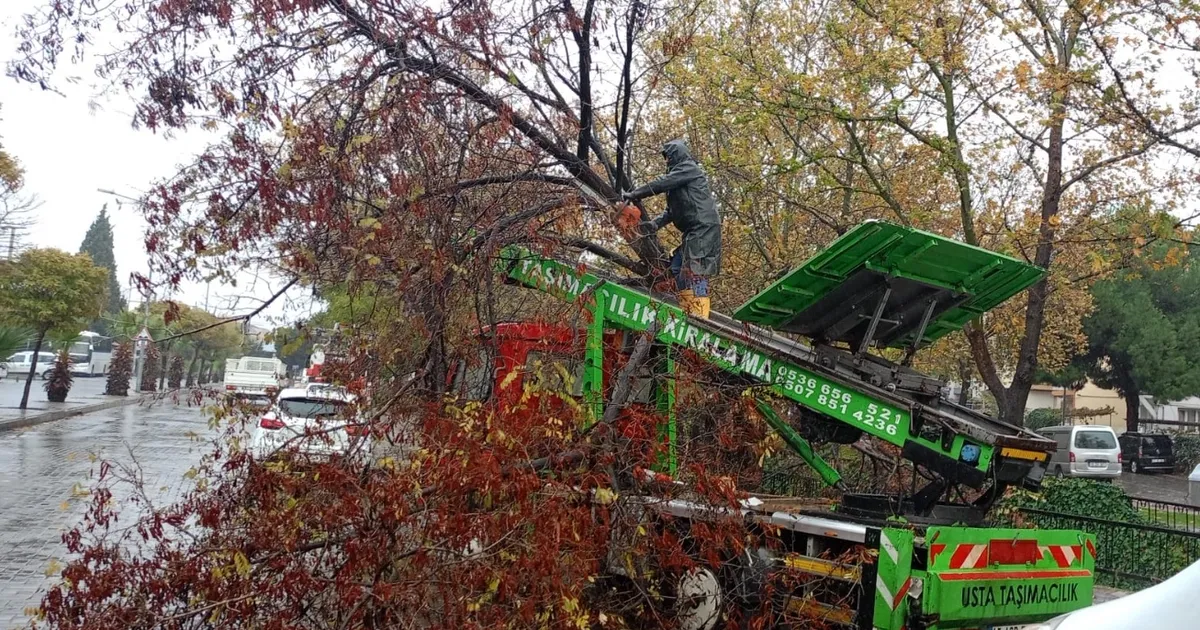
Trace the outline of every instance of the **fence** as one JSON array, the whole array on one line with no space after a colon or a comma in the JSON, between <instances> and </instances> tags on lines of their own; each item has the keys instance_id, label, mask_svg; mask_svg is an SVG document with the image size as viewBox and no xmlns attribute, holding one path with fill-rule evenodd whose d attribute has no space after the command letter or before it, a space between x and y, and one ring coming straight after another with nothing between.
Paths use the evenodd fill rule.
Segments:
<instances>
[{"instance_id":1,"label":"fence","mask_svg":"<svg viewBox=\"0 0 1200 630\"><path fill-rule=\"evenodd\" d=\"M758 491L769 494L802 497L823 497L826 493L826 487L822 481L810 473L784 469L764 472Z\"/></svg>"},{"instance_id":2,"label":"fence","mask_svg":"<svg viewBox=\"0 0 1200 630\"><path fill-rule=\"evenodd\" d=\"M1021 512L1027 521L1042 529L1071 529L1084 531L1096 535L1098 582L1121 588L1140 589L1165 580L1200 558L1200 532L1152 525L1146 525L1021 507Z\"/></svg>"},{"instance_id":3,"label":"fence","mask_svg":"<svg viewBox=\"0 0 1200 630\"><path fill-rule=\"evenodd\" d=\"M1190 505L1131 496L1131 505L1153 524L1195 532L1200 531L1200 507Z\"/></svg>"}]
</instances>

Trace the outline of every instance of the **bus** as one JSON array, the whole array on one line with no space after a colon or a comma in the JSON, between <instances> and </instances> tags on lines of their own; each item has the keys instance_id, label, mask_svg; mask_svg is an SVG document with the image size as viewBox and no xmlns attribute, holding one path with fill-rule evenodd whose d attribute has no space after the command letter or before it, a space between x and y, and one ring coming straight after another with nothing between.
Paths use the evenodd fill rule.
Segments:
<instances>
[{"instance_id":1,"label":"bus","mask_svg":"<svg viewBox=\"0 0 1200 630\"><path fill-rule=\"evenodd\" d=\"M82 331L79 336L78 340L72 343L68 351L72 362L72 374L80 376L102 376L108 373L111 357L111 338L89 331Z\"/></svg>"}]
</instances>

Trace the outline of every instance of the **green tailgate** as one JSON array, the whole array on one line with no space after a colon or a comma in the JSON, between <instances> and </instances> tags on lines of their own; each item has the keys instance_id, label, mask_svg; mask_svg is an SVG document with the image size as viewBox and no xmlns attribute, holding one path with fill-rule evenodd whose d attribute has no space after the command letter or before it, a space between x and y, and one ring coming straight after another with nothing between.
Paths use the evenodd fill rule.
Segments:
<instances>
[{"instance_id":1,"label":"green tailgate","mask_svg":"<svg viewBox=\"0 0 1200 630\"><path fill-rule=\"evenodd\" d=\"M1039 622L1092 604L1095 558L1095 536L1078 531L987 528L931 527L926 531L928 570L923 582L922 613L936 615L936 628L972 628Z\"/></svg>"},{"instance_id":2,"label":"green tailgate","mask_svg":"<svg viewBox=\"0 0 1200 630\"><path fill-rule=\"evenodd\" d=\"M927 310L931 313L921 341L924 346L954 331L1038 281L1046 273L1042 269L1016 259L927 232L886 222L874 221L861 224L832 243L827 248L741 306L734 315L737 319L826 341L839 341L856 344L863 338L872 312L884 297L888 298L873 340L885 347L911 346Z\"/></svg>"}]
</instances>

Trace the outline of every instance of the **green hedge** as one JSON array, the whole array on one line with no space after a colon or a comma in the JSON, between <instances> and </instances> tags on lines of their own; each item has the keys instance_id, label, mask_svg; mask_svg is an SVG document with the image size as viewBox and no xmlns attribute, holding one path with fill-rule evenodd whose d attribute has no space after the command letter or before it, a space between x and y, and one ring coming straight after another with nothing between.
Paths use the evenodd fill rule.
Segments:
<instances>
[{"instance_id":1,"label":"green hedge","mask_svg":"<svg viewBox=\"0 0 1200 630\"><path fill-rule=\"evenodd\" d=\"M1177 470L1186 474L1191 472L1200 461L1200 435L1192 434L1181 434L1173 436L1174 446L1174 450L1177 461Z\"/></svg>"},{"instance_id":2,"label":"green hedge","mask_svg":"<svg viewBox=\"0 0 1200 630\"><path fill-rule=\"evenodd\" d=\"M1025 428L1035 431L1039 429L1051 426L1056 426L1064 424L1064 418L1061 409L1044 408L1031 410L1026 413L1024 422Z\"/></svg>"},{"instance_id":3,"label":"green hedge","mask_svg":"<svg viewBox=\"0 0 1200 630\"><path fill-rule=\"evenodd\" d=\"M1200 540L1186 532L1172 533L1148 530L1138 526L1156 525L1132 506L1129 498L1122 489L1110 483L1074 478L1051 478L1046 480L1040 495L1020 490L1011 490L997 503L990 515L995 525L1024 528L1075 529L1095 534L1097 538L1097 568L1105 570L1097 573L1097 583L1128 589L1140 589L1170 577L1200 558ZM1020 508L1031 508L1055 513L1057 516L1035 515L1021 512ZM1106 520L1102 523L1082 520L1075 517Z\"/></svg>"}]
</instances>

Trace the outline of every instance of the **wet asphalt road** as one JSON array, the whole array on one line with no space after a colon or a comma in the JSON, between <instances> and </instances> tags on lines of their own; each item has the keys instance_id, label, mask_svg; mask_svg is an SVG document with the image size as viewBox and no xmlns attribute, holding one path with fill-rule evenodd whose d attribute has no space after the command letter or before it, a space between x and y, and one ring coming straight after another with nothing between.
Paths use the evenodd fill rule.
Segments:
<instances>
[{"instance_id":1,"label":"wet asphalt road","mask_svg":"<svg viewBox=\"0 0 1200 630\"><path fill-rule=\"evenodd\" d=\"M1186 503L1188 483L1186 475L1178 474L1169 475L1161 474L1133 474L1125 470L1116 481L1130 496L1179 503Z\"/></svg>"},{"instance_id":2,"label":"wet asphalt road","mask_svg":"<svg viewBox=\"0 0 1200 630\"><path fill-rule=\"evenodd\" d=\"M6 630L26 624L24 609L37 606L50 579L47 574L52 562L60 562L65 553L60 534L79 521L86 497L73 496L73 488L87 488L98 465L89 459L90 452L118 462L141 464L147 488L165 501L176 497L187 482L182 476L206 450L205 443L188 438L187 433L208 434L207 423L199 408L163 403L149 407L130 405L14 431L0 432L0 630Z\"/></svg>"}]
</instances>

